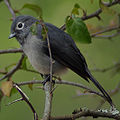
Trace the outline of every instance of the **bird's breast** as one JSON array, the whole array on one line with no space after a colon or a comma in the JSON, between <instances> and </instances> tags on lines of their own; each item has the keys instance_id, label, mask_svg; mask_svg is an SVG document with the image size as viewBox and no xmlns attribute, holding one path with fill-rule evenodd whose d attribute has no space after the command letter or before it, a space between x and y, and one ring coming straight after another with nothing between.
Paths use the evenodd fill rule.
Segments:
<instances>
[{"instance_id":1,"label":"bird's breast","mask_svg":"<svg viewBox=\"0 0 120 120\"><path fill-rule=\"evenodd\" d=\"M42 44L43 46L42 42L44 41L40 41L40 39L35 38L37 37L33 37L31 38L26 42L22 48L24 52L28 58L30 62L34 69L35 69L42 74L49 74L50 72L50 60L49 56L46 55L42 50ZM64 73L66 70L65 66L61 64L54 60L53 65L53 73L59 75L57 74Z\"/></svg>"}]
</instances>

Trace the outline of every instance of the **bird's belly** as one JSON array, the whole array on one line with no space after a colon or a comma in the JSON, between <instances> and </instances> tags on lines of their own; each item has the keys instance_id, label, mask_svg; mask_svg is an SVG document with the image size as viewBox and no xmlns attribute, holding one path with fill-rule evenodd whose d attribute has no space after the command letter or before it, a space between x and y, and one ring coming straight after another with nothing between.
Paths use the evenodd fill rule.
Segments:
<instances>
[{"instance_id":1,"label":"bird's belly","mask_svg":"<svg viewBox=\"0 0 120 120\"><path fill-rule=\"evenodd\" d=\"M48 74L49 72L49 61L46 56L37 54L35 53L29 53L31 54L27 54L29 60L32 66L39 72L43 74Z\"/></svg>"},{"instance_id":2,"label":"bird's belly","mask_svg":"<svg viewBox=\"0 0 120 120\"><path fill-rule=\"evenodd\" d=\"M50 74L50 58L45 54L39 51L39 52L35 50L29 49L29 51L27 51L27 50L23 48L24 53L26 54L30 62L34 69L35 69L42 74ZM65 73L66 69L67 68L56 61L54 61L52 65L52 68L53 74L58 75L62 73Z\"/></svg>"}]
</instances>

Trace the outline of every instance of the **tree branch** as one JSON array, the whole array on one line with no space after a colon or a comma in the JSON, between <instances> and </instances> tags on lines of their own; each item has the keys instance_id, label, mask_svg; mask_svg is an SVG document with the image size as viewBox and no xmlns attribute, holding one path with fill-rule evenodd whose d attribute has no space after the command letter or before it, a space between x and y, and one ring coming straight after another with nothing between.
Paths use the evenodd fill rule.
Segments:
<instances>
[{"instance_id":1,"label":"tree branch","mask_svg":"<svg viewBox=\"0 0 120 120\"><path fill-rule=\"evenodd\" d=\"M47 84L44 85L45 97L46 95L45 100L45 108L44 109L43 120L49 120L51 112L52 103L52 99L51 86L51 82L49 81L45 83Z\"/></svg>"},{"instance_id":2,"label":"tree branch","mask_svg":"<svg viewBox=\"0 0 120 120\"><path fill-rule=\"evenodd\" d=\"M93 90L88 87L81 84L68 81L63 80L59 81L57 80L56 79L55 84L60 84L69 85L81 88L87 90L89 92L97 95L104 98L104 96L100 93ZM42 84L43 82L39 80L33 80L31 81L24 82L16 83L20 86L31 84Z\"/></svg>"},{"instance_id":3,"label":"tree branch","mask_svg":"<svg viewBox=\"0 0 120 120\"><path fill-rule=\"evenodd\" d=\"M20 48L16 48L18 49L12 49L4 50L0 50L0 54L13 53L22 53L24 51Z\"/></svg>"},{"instance_id":4,"label":"tree branch","mask_svg":"<svg viewBox=\"0 0 120 120\"><path fill-rule=\"evenodd\" d=\"M112 27L104 28L104 30L96 32L96 33L91 34L91 37L95 37L99 35L100 34L107 32L108 32L119 29L120 27L120 26L114 26Z\"/></svg>"},{"instance_id":5,"label":"tree branch","mask_svg":"<svg viewBox=\"0 0 120 120\"><path fill-rule=\"evenodd\" d=\"M92 14L81 17L82 20L86 20L96 17L99 19L100 19L99 15L100 15L101 12L102 14L102 9L100 7L96 12L92 13ZM120 3L120 0L114 0L112 3L108 2L110 3L106 3L107 8L108 7L111 7L112 6ZM66 25L64 24L65 25L61 26L61 28L59 29L64 30L66 29Z\"/></svg>"},{"instance_id":6,"label":"tree branch","mask_svg":"<svg viewBox=\"0 0 120 120\"><path fill-rule=\"evenodd\" d=\"M10 78L20 67L22 63L23 58L24 60L24 55L23 53L19 61L14 68L1 78L0 77L0 81L6 78Z\"/></svg>"},{"instance_id":7,"label":"tree branch","mask_svg":"<svg viewBox=\"0 0 120 120\"><path fill-rule=\"evenodd\" d=\"M9 0L4 0L5 3L9 10L12 15L12 16L14 20L16 16L14 11Z\"/></svg>"},{"instance_id":8,"label":"tree branch","mask_svg":"<svg viewBox=\"0 0 120 120\"><path fill-rule=\"evenodd\" d=\"M96 35L95 38L99 38L108 39L112 39L112 38L117 36L120 35L120 32L116 32L116 33L109 35Z\"/></svg>"},{"instance_id":9,"label":"tree branch","mask_svg":"<svg viewBox=\"0 0 120 120\"><path fill-rule=\"evenodd\" d=\"M47 30L45 24L44 25L43 21L40 21L41 24L46 35L47 42L49 54L50 60L50 64L49 62L50 66L49 72L50 70L49 75L49 77L50 81L47 81L44 86L45 94L46 95L45 100L45 105L43 117L43 120L49 120L51 114L52 102L52 92L51 94L52 88L52 78L53 66L53 62L51 50L50 42Z\"/></svg>"},{"instance_id":10,"label":"tree branch","mask_svg":"<svg viewBox=\"0 0 120 120\"><path fill-rule=\"evenodd\" d=\"M85 117L100 118L98 117L107 118L111 118L116 120L120 120L120 114L117 113L115 114L111 112L105 111L98 111L88 110L84 110L80 109L82 110L78 113L70 115L63 116L57 117L51 117L50 120L74 120L78 118Z\"/></svg>"},{"instance_id":11,"label":"tree branch","mask_svg":"<svg viewBox=\"0 0 120 120\"><path fill-rule=\"evenodd\" d=\"M80 19L85 20L87 20L91 18L98 17L101 12L102 14L102 9L100 7L97 11L89 15L85 16L84 16ZM106 3L107 8L108 7L111 7L112 6L120 3L120 0L114 0L111 4L110 2Z\"/></svg>"},{"instance_id":12,"label":"tree branch","mask_svg":"<svg viewBox=\"0 0 120 120\"><path fill-rule=\"evenodd\" d=\"M32 111L34 115L34 120L38 120L38 116L34 108L30 102L29 103L29 99L26 95L17 84L14 84L14 86L18 91L21 95L22 96L22 100L24 100L28 105Z\"/></svg>"}]
</instances>

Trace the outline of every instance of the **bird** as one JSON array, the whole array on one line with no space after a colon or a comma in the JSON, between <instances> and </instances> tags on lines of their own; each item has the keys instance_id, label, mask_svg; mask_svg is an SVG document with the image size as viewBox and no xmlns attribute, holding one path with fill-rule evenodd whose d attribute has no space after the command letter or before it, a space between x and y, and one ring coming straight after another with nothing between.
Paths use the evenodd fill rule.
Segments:
<instances>
[{"instance_id":1,"label":"bird","mask_svg":"<svg viewBox=\"0 0 120 120\"><path fill-rule=\"evenodd\" d=\"M104 97L108 102L111 106L113 106L113 102L110 96L109 95L96 79L94 78L89 69L85 59L72 38L69 34L60 29L54 25L49 23L43 22L44 25L47 30L47 33L49 40L53 63L52 64L52 74L56 76L57 75L61 75L61 74L66 72L68 68L69 69L70 69L77 74L87 81L87 82L92 81L96 87L100 90ZM43 33L43 26L40 22L40 20L39 20L34 17L27 15L20 15L15 18L11 26L11 32L9 38L10 39L14 37L16 38L20 45L23 51L28 58L30 62L34 69L44 76L49 76L50 74L50 56L48 46L48 41L46 37L45 39L42 33ZM33 25L36 25L35 29L35 33L33 33L31 29Z\"/></svg>"}]
</instances>

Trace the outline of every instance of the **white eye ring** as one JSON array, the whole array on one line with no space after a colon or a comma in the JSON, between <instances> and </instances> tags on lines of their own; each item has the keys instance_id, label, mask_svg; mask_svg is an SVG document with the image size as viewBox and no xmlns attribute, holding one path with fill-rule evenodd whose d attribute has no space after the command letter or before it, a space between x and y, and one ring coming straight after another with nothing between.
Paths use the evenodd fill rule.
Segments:
<instances>
[{"instance_id":1,"label":"white eye ring","mask_svg":"<svg viewBox=\"0 0 120 120\"><path fill-rule=\"evenodd\" d=\"M20 22L18 22L16 28L18 30L22 30L24 27L24 23Z\"/></svg>"}]
</instances>

